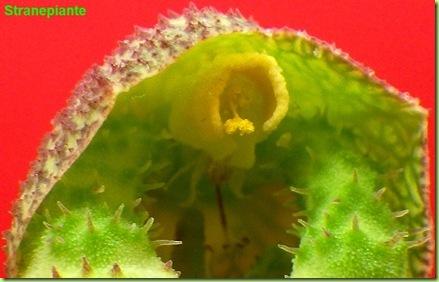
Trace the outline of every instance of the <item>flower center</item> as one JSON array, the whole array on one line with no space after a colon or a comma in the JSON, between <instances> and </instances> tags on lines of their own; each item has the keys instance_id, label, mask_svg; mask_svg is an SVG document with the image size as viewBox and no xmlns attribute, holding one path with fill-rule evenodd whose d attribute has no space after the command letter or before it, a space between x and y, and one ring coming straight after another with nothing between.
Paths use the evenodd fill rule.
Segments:
<instances>
[{"instance_id":1,"label":"flower center","mask_svg":"<svg viewBox=\"0 0 439 282\"><path fill-rule=\"evenodd\" d=\"M171 132L176 139L182 142L205 151L216 161L224 161L232 166L244 168L250 168L254 162L254 146L275 129L285 116L288 109L289 97L284 78L281 74L281 70L273 57L257 53L244 53L218 56L198 75L195 89L175 100L171 114L170 125Z\"/></svg>"}]
</instances>

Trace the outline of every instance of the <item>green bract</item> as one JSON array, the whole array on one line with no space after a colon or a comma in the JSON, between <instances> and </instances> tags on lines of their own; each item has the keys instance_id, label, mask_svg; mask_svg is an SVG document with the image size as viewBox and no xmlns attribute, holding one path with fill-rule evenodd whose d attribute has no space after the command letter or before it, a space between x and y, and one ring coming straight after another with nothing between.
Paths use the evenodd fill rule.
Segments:
<instances>
[{"instance_id":1,"label":"green bract","mask_svg":"<svg viewBox=\"0 0 439 282\"><path fill-rule=\"evenodd\" d=\"M138 29L133 36L123 41L119 49L101 65L90 71L78 85L67 106L54 121L54 129L44 141L14 210L14 222L8 235L8 272L11 277L177 277L181 270L181 277L245 277L249 278L310 277L357 277L361 278L420 277L426 275L429 265L429 232L424 195L426 187L426 157L425 153L426 111L407 95L399 93L339 50L303 33L287 29L265 30L234 12L225 15L209 9L201 10L190 8L183 15L161 20L154 29Z\"/></svg>"}]
</instances>

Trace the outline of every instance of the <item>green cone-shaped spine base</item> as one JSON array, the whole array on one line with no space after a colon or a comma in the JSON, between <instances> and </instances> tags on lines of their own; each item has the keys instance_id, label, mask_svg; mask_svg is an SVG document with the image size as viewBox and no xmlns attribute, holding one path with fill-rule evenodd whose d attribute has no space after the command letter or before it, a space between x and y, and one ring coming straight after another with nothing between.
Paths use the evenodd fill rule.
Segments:
<instances>
[{"instance_id":1,"label":"green cone-shaped spine base","mask_svg":"<svg viewBox=\"0 0 439 282\"><path fill-rule=\"evenodd\" d=\"M292 250L294 254L292 278L376 278L407 277L407 252L409 245L403 238L410 236L398 222L400 216L407 212L392 212L387 205L381 198L382 194L385 190L376 188L377 178L373 172L346 154L336 153L325 156L326 164L319 169L320 173L311 181L309 189L305 196L310 210L308 221L300 221L304 227L300 248Z\"/></svg>"},{"instance_id":2,"label":"green cone-shaped spine base","mask_svg":"<svg viewBox=\"0 0 439 282\"><path fill-rule=\"evenodd\" d=\"M38 242L39 246L35 250L30 263L22 277L43 278L49 277L58 278L96 277L107 278L120 278L124 277L137 278L177 278L180 274L172 269L172 262L163 263L156 254L154 248L162 244L180 243L175 241L151 241L148 233L153 221L151 217L143 227L130 223L122 217L123 204L116 211L111 212L105 207L83 208L71 211L58 201L58 205L64 214L51 222L44 222L46 230Z\"/></svg>"}]
</instances>

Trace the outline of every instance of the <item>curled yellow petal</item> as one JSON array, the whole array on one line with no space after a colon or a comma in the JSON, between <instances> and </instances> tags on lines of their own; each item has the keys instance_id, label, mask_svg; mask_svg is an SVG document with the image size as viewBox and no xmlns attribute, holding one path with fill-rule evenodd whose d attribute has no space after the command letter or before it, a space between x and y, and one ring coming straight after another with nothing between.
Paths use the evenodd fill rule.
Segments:
<instances>
[{"instance_id":1,"label":"curled yellow petal","mask_svg":"<svg viewBox=\"0 0 439 282\"><path fill-rule=\"evenodd\" d=\"M248 168L252 166L255 158L254 153L255 145L276 128L285 116L288 109L289 97L285 81L275 59L268 55L257 53L246 53L242 54L235 54L221 55L214 58L210 66L206 68L197 78L196 86L189 95L184 95L174 100L170 121L171 134L178 140L191 146L205 151L216 161L224 161L234 167Z\"/></svg>"}]
</instances>

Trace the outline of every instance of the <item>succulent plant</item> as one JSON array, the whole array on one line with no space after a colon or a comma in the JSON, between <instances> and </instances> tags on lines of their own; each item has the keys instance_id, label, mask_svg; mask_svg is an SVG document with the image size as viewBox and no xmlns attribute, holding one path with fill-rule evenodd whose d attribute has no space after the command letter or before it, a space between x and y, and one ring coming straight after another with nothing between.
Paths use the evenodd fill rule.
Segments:
<instances>
[{"instance_id":1,"label":"succulent plant","mask_svg":"<svg viewBox=\"0 0 439 282\"><path fill-rule=\"evenodd\" d=\"M427 202L426 111L414 99L375 77L374 73L334 47L304 33L288 29L265 29L234 11L222 14L210 9L198 10L191 6L181 15L162 17L156 27L149 29L138 28L102 65L93 67L78 84L66 108L55 118L53 131L45 137L13 211L13 225L6 235L8 256L7 267L9 277L179 277L209 277L275 278L280 277L423 277L431 265L431 246Z\"/></svg>"}]
</instances>

